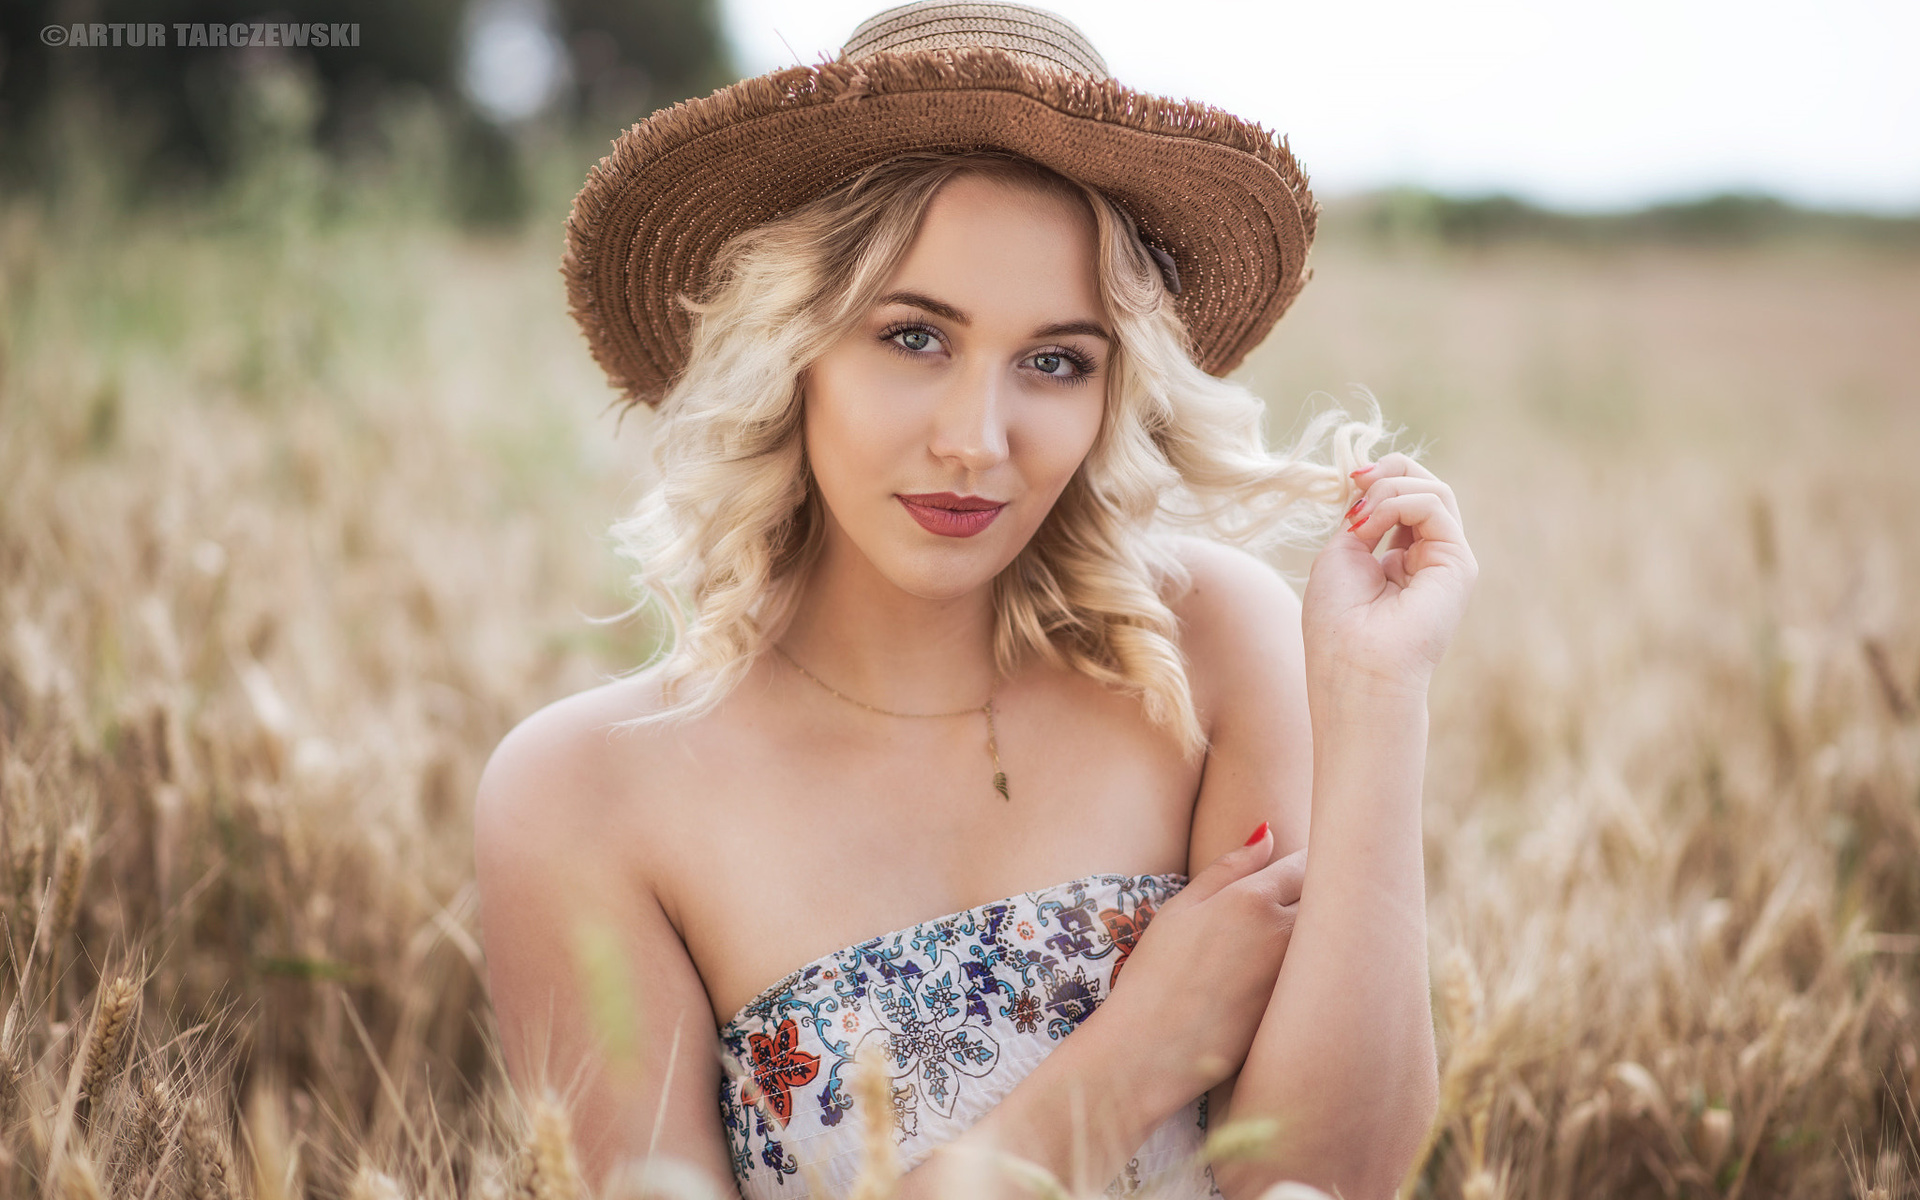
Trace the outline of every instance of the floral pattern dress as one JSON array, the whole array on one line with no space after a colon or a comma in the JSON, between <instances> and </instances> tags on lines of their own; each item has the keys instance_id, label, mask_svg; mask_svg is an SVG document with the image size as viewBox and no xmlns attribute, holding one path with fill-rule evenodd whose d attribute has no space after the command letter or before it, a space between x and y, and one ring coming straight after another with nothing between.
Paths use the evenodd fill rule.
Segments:
<instances>
[{"instance_id":1,"label":"floral pattern dress","mask_svg":"<svg viewBox=\"0 0 1920 1200\"><path fill-rule=\"evenodd\" d=\"M755 997L719 1031L726 1069L718 1102L743 1200L845 1196L862 1168L867 1122L854 1088L856 1057L870 1045L878 1049L891 1080L891 1126L899 1167L908 1171L987 1113L1104 1001L1156 907L1185 886L1188 876L1095 874L886 933L806 964ZM1219 1196L1209 1168L1195 1161L1207 1128L1204 1094L1155 1129L1106 1193L1177 1199Z\"/></svg>"}]
</instances>

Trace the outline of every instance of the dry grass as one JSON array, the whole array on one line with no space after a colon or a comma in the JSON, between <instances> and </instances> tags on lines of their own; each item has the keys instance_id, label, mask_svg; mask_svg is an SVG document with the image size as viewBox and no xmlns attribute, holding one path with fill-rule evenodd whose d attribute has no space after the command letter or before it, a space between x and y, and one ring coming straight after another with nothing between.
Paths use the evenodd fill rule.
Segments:
<instances>
[{"instance_id":1,"label":"dry grass","mask_svg":"<svg viewBox=\"0 0 1920 1200\"><path fill-rule=\"evenodd\" d=\"M297 219L205 228L157 217L59 220L22 203L0 211L0 910L7 934L0 980L0 1196L426 1197L578 1194L561 1110L508 1096L491 1050L465 812L484 755L518 716L646 653L644 636L582 621L625 603L602 531L630 497L646 422L613 433L603 388L563 311L556 227L526 241L475 243L405 220L323 231ZM1483 569L1475 606L1436 686L1427 818L1437 1006L1445 1060L1444 1114L1419 1189L1443 1197L1915 1195L1920 1077L1920 532L1912 452L1920 443L1920 271L1833 248L1592 256L1516 250L1464 256L1340 243L1335 222L1314 285L1248 370L1284 417L1311 391L1367 383L1459 490Z\"/></svg>"},{"instance_id":2,"label":"dry grass","mask_svg":"<svg viewBox=\"0 0 1920 1200\"><path fill-rule=\"evenodd\" d=\"M1444 1115L1426 1177L1439 1192L1472 1195L1845 1195L1861 1161L1891 1195L1913 1195L1920 1030L1913 1013L1920 946L1920 629L1914 601L1920 583L1919 486L1906 462L1920 438L1920 351L1902 331L1920 326L1920 275L1913 266L1803 247L1748 254L1673 254L1328 255L1315 305L1263 353L1271 394L1298 394L1336 363L1393 397L1420 398L1403 419L1433 443L1431 462L1457 485L1483 569L1473 611L1436 684L1427 820L1437 1011L1445 1038Z\"/></svg>"}]
</instances>

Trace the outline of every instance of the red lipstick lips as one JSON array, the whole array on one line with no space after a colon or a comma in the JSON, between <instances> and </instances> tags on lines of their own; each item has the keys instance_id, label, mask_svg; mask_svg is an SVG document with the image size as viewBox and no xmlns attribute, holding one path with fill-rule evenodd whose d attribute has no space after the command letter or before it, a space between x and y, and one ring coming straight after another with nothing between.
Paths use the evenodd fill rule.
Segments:
<instances>
[{"instance_id":1,"label":"red lipstick lips","mask_svg":"<svg viewBox=\"0 0 1920 1200\"><path fill-rule=\"evenodd\" d=\"M976 496L963 496L948 492L915 494L895 494L909 513L924 529L943 536L968 537L983 531L1005 506L1005 502L997 502Z\"/></svg>"}]
</instances>

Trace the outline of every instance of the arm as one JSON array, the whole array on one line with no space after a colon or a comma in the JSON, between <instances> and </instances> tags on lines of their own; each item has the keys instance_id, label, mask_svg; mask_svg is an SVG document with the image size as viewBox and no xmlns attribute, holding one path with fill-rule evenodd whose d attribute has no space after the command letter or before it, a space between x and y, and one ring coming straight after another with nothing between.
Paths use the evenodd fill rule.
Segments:
<instances>
[{"instance_id":1,"label":"arm","mask_svg":"<svg viewBox=\"0 0 1920 1200\"><path fill-rule=\"evenodd\" d=\"M481 780L475 810L475 852L489 984L510 1079L523 1097L550 1083L568 1103L584 1176L596 1188L617 1163L656 1151L690 1163L728 1196L737 1196L716 1101L720 1082L719 1049L705 987L651 889L610 851L611 806L604 805L591 767L606 741L566 711L563 702L528 719L498 746Z\"/></svg>"},{"instance_id":2,"label":"arm","mask_svg":"<svg viewBox=\"0 0 1920 1200\"><path fill-rule=\"evenodd\" d=\"M1235 1117L1270 1116L1283 1124L1268 1160L1224 1165L1215 1172L1224 1195L1239 1200L1283 1179L1295 1179L1357 1198L1391 1195L1417 1151L1437 1105L1437 1073L1429 993L1420 810L1427 718L1425 694L1363 695L1319 689L1313 699L1313 840L1299 912L1275 992L1241 1073L1233 1099Z\"/></svg>"},{"instance_id":3,"label":"arm","mask_svg":"<svg viewBox=\"0 0 1920 1200\"><path fill-rule=\"evenodd\" d=\"M1274 1182L1292 1178L1356 1198L1394 1195L1417 1154L1439 1106L1427 965L1420 800L1428 729L1427 684L1456 628L1477 573L1450 488L1404 454L1394 453L1355 473L1366 490L1351 528L1332 539L1315 560L1301 616L1313 756L1312 810L1313 846L1289 950L1236 1087L1234 1117L1267 1116L1281 1120L1280 1134L1260 1161L1226 1165L1215 1175L1226 1196L1253 1196ZM1385 554L1374 553L1391 534Z\"/></svg>"},{"instance_id":4,"label":"arm","mask_svg":"<svg viewBox=\"0 0 1920 1200\"><path fill-rule=\"evenodd\" d=\"M1180 538L1180 552L1194 585L1172 604L1182 628L1182 647L1197 708L1209 733L1207 759L1191 823L1188 873L1190 878L1236 845L1263 820L1270 823L1274 840L1272 859L1280 859L1308 845L1313 765L1298 596L1270 566L1242 550L1197 538ZM1208 1092L1208 1128L1217 1130L1233 1119L1237 1072Z\"/></svg>"}]
</instances>

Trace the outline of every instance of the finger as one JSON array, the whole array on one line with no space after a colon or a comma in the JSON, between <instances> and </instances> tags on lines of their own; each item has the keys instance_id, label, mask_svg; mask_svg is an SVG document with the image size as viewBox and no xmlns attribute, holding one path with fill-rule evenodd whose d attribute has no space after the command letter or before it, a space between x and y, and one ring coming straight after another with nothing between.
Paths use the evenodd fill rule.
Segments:
<instances>
[{"instance_id":1,"label":"finger","mask_svg":"<svg viewBox=\"0 0 1920 1200\"><path fill-rule=\"evenodd\" d=\"M1462 520L1461 513L1451 487L1443 481L1429 477L1407 476L1392 476L1370 483L1363 494L1363 499L1353 515L1358 515L1368 507L1375 505L1388 496L1421 491L1429 491L1440 495L1457 522Z\"/></svg>"},{"instance_id":2,"label":"finger","mask_svg":"<svg viewBox=\"0 0 1920 1200\"><path fill-rule=\"evenodd\" d=\"M1354 477L1364 486L1380 479L1401 476L1409 476L1438 479L1433 473L1409 456L1401 452L1390 452L1371 464L1354 473Z\"/></svg>"},{"instance_id":3,"label":"finger","mask_svg":"<svg viewBox=\"0 0 1920 1200\"><path fill-rule=\"evenodd\" d=\"M1264 870L1272 874L1276 883L1280 904L1290 907L1298 902L1302 894L1307 860L1307 848L1303 847L1267 866Z\"/></svg>"},{"instance_id":4,"label":"finger","mask_svg":"<svg viewBox=\"0 0 1920 1200\"><path fill-rule=\"evenodd\" d=\"M1167 901L1167 905L1184 905L1197 903L1213 895L1223 888L1267 865L1274 846L1274 837L1268 824L1263 822L1257 839L1223 854L1193 877L1185 887Z\"/></svg>"},{"instance_id":5,"label":"finger","mask_svg":"<svg viewBox=\"0 0 1920 1200\"><path fill-rule=\"evenodd\" d=\"M1436 493L1416 492L1387 498L1379 505L1362 511L1361 518L1347 531L1360 539L1371 551L1388 531L1399 525L1409 526L1414 532L1415 542L1426 541L1452 543L1464 549L1466 542L1458 521Z\"/></svg>"},{"instance_id":6,"label":"finger","mask_svg":"<svg viewBox=\"0 0 1920 1200\"><path fill-rule=\"evenodd\" d=\"M1380 558L1380 564L1384 577L1395 585L1401 588L1407 587L1411 580L1411 572L1406 560L1406 550L1402 548L1393 548ZM1396 537L1403 533L1412 533L1403 526L1396 531Z\"/></svg>"},{"instance_id":7,"label":"finger","mask_svg":"<svg viewBox=\"0 0 1920 1200\"><path fill-rule=\"evenodd\" d=\"M1230 888L1259 898L1261 903L1280 908L1298 903L1303 890L1308 848L1303 847L1229 884Z\"/></svg>"}]
</instances>

